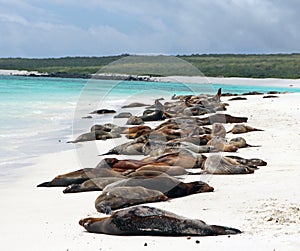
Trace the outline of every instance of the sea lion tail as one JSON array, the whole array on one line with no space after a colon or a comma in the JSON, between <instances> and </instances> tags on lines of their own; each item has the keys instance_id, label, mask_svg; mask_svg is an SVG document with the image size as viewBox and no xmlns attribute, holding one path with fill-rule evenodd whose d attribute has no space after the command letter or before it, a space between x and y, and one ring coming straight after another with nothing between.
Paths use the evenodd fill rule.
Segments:
<instances>
[{"instance_id":1,"label":"sea lion tail","mask_svg":"<svg viewBox=\"0 0 300 251\"><path fill-rule=\"evenodd\" d=\"M227 227L214 225L210 225L210 227L214 233L214 234L218 235L222 235L239 234L243 232L238 229Z\"/></svg>"}]
</instances>

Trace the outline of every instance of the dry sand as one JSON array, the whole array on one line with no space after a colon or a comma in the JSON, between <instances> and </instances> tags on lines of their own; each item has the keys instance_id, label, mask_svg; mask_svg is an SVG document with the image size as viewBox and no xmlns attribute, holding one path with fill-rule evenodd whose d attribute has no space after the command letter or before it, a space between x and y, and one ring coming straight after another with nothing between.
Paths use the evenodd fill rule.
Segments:
<instances>
[{"instance_id":1,"label":"dry sand","mask_svg":"<svg viewBox=\"0 0 300 251\"><path fill-rule=\"evenodd\" d=\"M46 155L34 160L38 164L18 170L10 176L4 178L0 184L1 201L0 228L1 250L8 250L150 250L271 250L300 250L300 167L300 140L300 107L299 102L300 94L282 94L278 99L264 99L260 96L248 96L246 101L231 101L228 111L229 114L249 117L248 125L266 130L262 132L251 132L243 135L249 144L258 144L262 147L240 149L236 155L244 157L257 157L268 161L268 166L262 167L253 174L249 175L207 176L206 181L216 189L213 193L198 194L163 202L148 204L188 217L201 219L209 224L224 225L241 229L244 233L233 236L195 237L188 239L184 237L158 237L146 236L132 237L112 236L87 233L78 223L79 219L89 216L99 216L94 207L94 201L100 192L94 192L74 194L62 194L62 188L36 188L37 184L51 179L58 174L81 168L76 150ZM107 151L109 141L102 141L96 143L101 152ZM90 156L90 162L91 166L99 162L102 157ZM82 147L95 147L95 142L80 143ZM186 178L189 180L200 178L196 176ZM237 135L227 134L229 139ZM227 130L233 125L226 125ZM224 102L229 98L223 98Z\"/></svg>"}]
</instances>

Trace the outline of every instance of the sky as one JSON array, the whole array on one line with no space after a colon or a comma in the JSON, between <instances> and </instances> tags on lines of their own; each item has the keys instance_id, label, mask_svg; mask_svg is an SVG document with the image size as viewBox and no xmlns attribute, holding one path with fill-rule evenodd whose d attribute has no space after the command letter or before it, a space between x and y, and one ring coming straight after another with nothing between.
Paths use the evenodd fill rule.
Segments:
<instances>
[{"instance_id":1,"label":"sky","mask_svg":"<svg viewBox=\"0 0 300 251\"><path fill-rule=\"evenodd\" d=\"M160 54L173 55L215 53L292 53L300 51L300 20L299 16L300 6L300 0L0 0L0 57L34 57L97 56L117 55L125 53L134 54Z\"/></svg>"}]
</instances>

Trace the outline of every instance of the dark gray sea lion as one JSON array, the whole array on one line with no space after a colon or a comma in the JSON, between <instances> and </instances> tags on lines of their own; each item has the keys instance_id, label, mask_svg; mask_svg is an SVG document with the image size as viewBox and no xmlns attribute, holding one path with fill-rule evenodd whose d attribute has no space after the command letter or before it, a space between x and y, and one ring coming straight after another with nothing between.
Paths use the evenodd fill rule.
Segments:
<instances>
[{"instance_id":1,"label":"dark gray sea lion","mask_svg":"<svg viewBox=\"0 0 300 251\"><path fill-rule=\"evenodd\" d=\"M241 95L262 95L265 93L254 91L250 92L244 93Z\"/></svg>"},{"instance_id":2,"label":"dark gray sea lion","mask_svg":"<svg viewBox=\"0 0 300 251\"><path fill-rule=\"evenodd\" d=\"M229 131L227 132L229 133L238 134L245 133L253 131L263 131L262 129L258 129L250 126L249 125L241 124L237 124L235 125L234 125L232 129Z\"/></svg>"},{"instance_id":3,"label":"dark gray sea lion","mask_svg":"<svg viewBox=\"0 0 300 251\"><path fill-rule=\"evenodd\" d=\"M239 148L252 147L261 147L258 145L249 145L244 138L240 137L238 137L231 139L229 142L229 144Z\"/></svg>"},{"instance_id":4,"label":"dark gray sea lion","mask_svg":"<svg viewBox=\"0 0 300 251\"><path fill-rule=\"evenodd\" d=\"M85 228L88 232L115 235L140 235L173 236L207 236L224 235L239 234L242 232L238 229L214 225L209 225L202 221L197 219L189 219L164 210L146 206L138 206L120 210L113 213L109 217L101 218L87 218L80 220L79 224Z\"/></svg>"},{"instance_id":5,"label":"dark gray sea lion","mask_svg":"<svg viewBox=\"0 0 300 251\"><path fill-rule=\"evenodd\" d=\"M247 98L243 97L235 97L228 100L229 101L236 101L243 100L247 100Z\"/></svg>"},{"instance_id":6,"label":"dark gray sea lion","mask_svg":"<svg viewBox=\"0 0 300 251\"><path fill-rule=\"evenodd\" d=\"M227 157L235 160L239 163L244 164L242 165L253 166L266 166L267 164L267 162L261 159L257 158L253 158L247 159L237 156L225 156Z\"/></svg>"},{"instance_id":7,"label":"dark gray sea lion","mask_svg":"<svg viewBox=\"0 0 300 251\"><path fill-rule=\"evenodd\" d=\"M223 138L216 136L217 137L213 137L210 141L208 141L207 145L215 147L217 150L225 152L236 152L238 149L238 147L234 145L229 143Z\"/></svg>"},{"instance_id":8,"label":"dark gray sea lion","mask_svg":"<svg viewBox=\"0 0 300 251\"><path fill-rule=\"evenodd\" d=\"M144 116L140 116L139 118L140 118L144 121L156 121L163 120L165 119L164 114L164 112L160 110L155 110L154 112Z\"/></svg>"},{"instance_id":9,"label":"dark gray sea lion","mask_svg":"<svg viewBox=\"0 0 300 251\"><path fill-rule=\"evenodd\" d=\"M144 155L144 143L128 142L123 144L122 144L111 149L106 153L105 153L100 156L107 155L112 155L110 154L119 155L121 154L126 155Z\"/></svg>"},{"instance_id":10,"label":"dark gray sea lion","mask_svg":"<svg viewBox=\"0 0 300 251\"><path fill-rule=\"evenodd\" d=\"M92 112L89 113L91 114L103 114L116 113L116 111L115 110L105 109L99 109L101 110L96 110Z\"/></svg>"},{"instance_id":11,"label":"dark gray sea lion","mask_svg":"<svg viewBox=\"0 0 300 251\"><path fill-rule=\"evenodd\" d=\"M254 172L254 169L249 167L250 166L243 165L239 163L232 159L220 156L221 155L212 155L207 158L204 164L204 168L203 168L207 173L214 174L249 174Z\"/></svg>"},{"instance_id":12,"label":"dark gray sea lion","mask_svg":"<svg viewBox=\"0 0 300 251\"><path fill-rule=\"evenodd\" d=\"M138 107L149 106L149 104L140 103L138 102L134 102L136 103L131 103L127 105L122 106L122 108L131 108Z\"/></svg>"},{"instance_id":13,"label":"dark gray sea lion","mask_svg":"<svg viewBox=\"0 0 300 251\"><path fill-rule=\"evenodd\" d=\"M80 184L73 184L68 186L63 192L64 193L76 193L81 192L96 191L100 191L104 189L104 187L112 183L126 178L125 176L123 177L103 177L90 179Z\"/></svg>"},{"instance_id":14,"label":"dark gray sea lion","mask_svg":"<svg viewBox=\"0 0 300 251\"><path fill-rule=\"evenodd\" d=\"M129 125L140 125L144 124L143 118L142 120L140 117L135 116L131 116L127 121L126 124Z\"/></svg>"},{"instance_id":15,"label":"dark gray sea lion","mask_svg":"<svg viewBox=\"0 0 300 251\"><path fill-rule=\"evenodd\" d=\"M95 204L96 210L101 213L108 213L112 210L118 209L135 205L145 203L165 201L169 198L162 193L156 190L148 189L140 186L130 187L126 187L116 187L105 189L100 196L96 199Z\"/></svg>"},{"instance_id":16,"label":"dark gray sea lion","mask_svg":"<svg viewBox=\"0 0 300 251\"><path fill-rule=\"evenodd\" d=\"M111 132L101 131L97 130L92 132L82 134L79 136L73 141L69 141L66 143L75 143L88 141L99 140L103 140L115 138L120 138L121 136L119 133L115 133Z\"/></svg>"},{"instance_id":17,"label":"dark gray sea lion","mask_svg":"<svg viewBox=\"0 0 300 251\"><path fill-rule=\"evenodd\" d=\"M93 168L84 168L86 169L82 169L64 174L56 176L52 181L39 184L38 187L64 187L68 186L72 184L78 184L82 183L87 180L94 178L101 177L124 177L121 174L110 169L104 168L99 169Z\"/></svg>"},{"instance_id":18,"label":"dark gray sea lion","mask_svg":"<svg viewBox=\"0 0 300 251\"><path fill-rule=\"evenodd\" d=\"M114 118L129 118L133 115L129 112L122 112L118 114L113 117Z\"/></svg>"},{"instance_id":19,"label":"dark gray sea lion","mask_svg":"<svg viewBox=\"0 0 300 251\"><path fill-rule=\"evenodd\" d=\"M134 186L141 186L150 189L157 190L163 193L170 198L175 198L189 195L199 193L207 192L211 192L215 189L206 183L201 181L198 181L186 183L182 182L177 178L166 175L160 175L162 176L151 177L151 178L147 177L139 176L126 179L112 183L106 187L105 187L104 191L113 187Z\"/></svg>"},{"instance_id":20,"label":"dark gray sea lion","mask_svg":"<svg viewBox=\"0 0 300 251\"><path fill-rule=\"evenodd\" d=\"M204 125L209 125L215 123L242 123L247 122L248 118L246 117L237 117L226 114L222 114L218 113L209 116L205 118L201 118L200 120L203 126Z\"/></svg>"},{"instance_id":21,"label":"dark gray sea lion","mask_svg":"<svg viewBox=\"0 0 300 251\"><path fill-rule=\"evenodd\" d=\"M263 96L263 98L279 98L279 96L273 95L265 95L267 96Z\"/></svg>"}]
</instances>

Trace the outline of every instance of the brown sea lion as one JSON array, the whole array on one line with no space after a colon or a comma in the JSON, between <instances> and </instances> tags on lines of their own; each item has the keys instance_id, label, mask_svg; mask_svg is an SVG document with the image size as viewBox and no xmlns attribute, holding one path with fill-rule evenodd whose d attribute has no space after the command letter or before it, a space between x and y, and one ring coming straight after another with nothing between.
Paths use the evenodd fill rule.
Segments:
<instances>
[{"instance_id":1,"label":"brown sea lion","mask_svg":"<svg viewBox=\"0 0 300 251\"><path fill-rule=\"evenodd\" d=\"M64 192L62 193L75 193L80 192L95 191L99 191L103 190L105 186L112 183L126 178L125 176L123 177L108 177L102 178L104 177L90 179L80 184L74 184L70 185L62 191Z\"/></svg>"},{"instance_id":2,"label":"brown sea lion","mask_svg":"<svg viewBox=\"0 0 300 251\"><path fill-rule=\"evenodd\" d=\"M245 133L253 131L263 131L263 130L251 127L251 126L243 124L238 124L234 125L232 129L229 131L227 132L229 133L238 134Z\"/></svg>"},{"instance_id":3,"label":"brown sea lion","mask_svg":"<svg viewBox=\"0 0 300 251\"><path fill-rule=\"evenodd\" d=\"M168 197L159 191L145 188L140 186L128 187L122 186L124 187L114 187L106 189L102 193L96 200L95 203L96 210L101 213L108 213L112 210L118 209L135 205L145 203L164 201L168 200Z\"/></svg>"},{"instance_id":4,"label":"brown sea lion","mask_svg":"<svg viewBox=\"0 0 300 251\"><path fill-rule=\"evenodd\" d=\"M145 235L168 236L205 236L224 235L239 234L242 232L238 229L214 225L208 225L204 222L200 220L186 218L161 209L145 206L138 206L120 210L113 213L109 217L101 218L87 218L80 220L79 224L85 228L88 232L115 235Z\"/></svg>"},{"instance_id":5,"label":"brown sea lion","mask_svg":"<svg viewBox=\"0 0 300 251\"><path fill-rule=\"evenodd\" d=\"M224 126L220 123L214 123L212 126L212 131L211 133L213 137L216 136L218 136L222 138L225 138L226 134L226 130Z\"/></svg>"},{"instance_id":6,"label":"brown sea lion","mask_svg":"<svg viewBox=\"0 0 300 251\"><path fill-rule=\"evenodd\" d=\"M175 176L191 174L186 169L180 166L169 166L163 165L147 164L137 169L136 172L147 171L157 171L165 173L171 176Z\"/></svg>"},{"instance_id":7,"label":"brown sea lion","mask_svg":"<svg viewBox=\"0 0 300 251\"><path fill-rule=\"evenodd\" d=\"M141 186L146 188L151 189L157 190L163 193L170 198L175 198L189 195L191 194L207 192L211 192L215 189L206 183L201 181L198 181L186 183L182 182L177 178L166 175L156 176L157 177L150 178L139 176L126 179L112 183L106 187L105 187L104 191L113 187L134 186Z\"/></svg>"},{"instance_id":8,"label":"brown sea lion","mask_svg":"<svg viewBox=\"0 0 300 251\"><path fill-rule=\"evenodd\" d=\"M244 138L240 137L238 137L231 139L229 142L229 144L238 148L253 147L261 147L258 145L249 145Z\"/></svg>"},{"instance_id":9,"label":"brown sea lion","mask_svg":"<svg viewBox=\"0 0 300 251\"><path fill-rule=\"evenodd\" d=\"M111 132L101 131L97 130L97 131L90 132L79 135L74 141L67 141L67 143L75 143L89 141L99 140L103 140L115 138L119 138L122 136L117 132Z\"/></svg>"},{"instance_id":10,"label":"brown sea lion","mask_svg":"<svg viewBox=\"0 0 300 251\"><path fill-rule=\"evenodd\" d=\"M130 169L137 169L142 166L150 162L148 162L140 160L130 159L126 159L120 160L116 158L103 158L105 159L101 160L96 167L97 168L107 168L112 169L110 168L121 169L125 169L123 170Z\"/></svg>"},{"instance_id":11,"label":"brown sea lion","mask_svg":"<svg viewBox=\"0 0 300 251\"><path fill-rule=\"evenodd\" d=\"M126 175L129 178L134 177L138 177L151 178L159 176L171 176L164 172L157 170L141 170L143 169L139 170L140 169L136 170L135 170Z\"/></svg>"},{"instance_id":12,"label":"brown sea lion","mask_svg":"<svg viewBox=\"0 0 300 251\"><path fill-rule=\"evenodd\" d=\"M39 184L37 187L64 187L68 186L72 184L78 184L83 183L83 182L92 178L103 177L124 177L121 174L110 169L103 168L99 169L93 168L84 168L86 169L82 169L64 174L56 176L52 181Z\"/></svg>"},{"instance_id":13,"label":"brown sea lion","mask_svg":"<svg viewBox=\"0 0 300 251\"><path fill-rule=\"evenodd\" d=\"M214 174L247 174L254 173L254 169L247 166L239 163L232 159L220 156L221 155L210 155L206 160L204 164L204 168L203 168L207 173Z\"/></svg>"},{"instance_id":14,"label":"brown sea lion","mask_svg":"<svg viewBox=\"0 0 300 251\"><path fill-rule=\"evenodd\" d=\"M208 146L212 146L214 147L220 151L227 152L236 152L238 149L238 147L234 145L229 143L223 138L216 136L217 137L213 137L210 141L209 140L207 144Z\"/></svg>"},{"instance_id":15,"label":"brown sea lion","mask_svg":"<svg viewBox=\"0 0 300 251\"><path fill-rule=\"evenodd\" d=\"M204 155L198 154L195 153L187 149L183 149L181 150L176 152L168 153L157 156L155 156L147 157L141 160L149 163L154 162L161 162L171 166L180 166L186 168L200 168L206 158Z\"/></svg>"}]
</instances>

